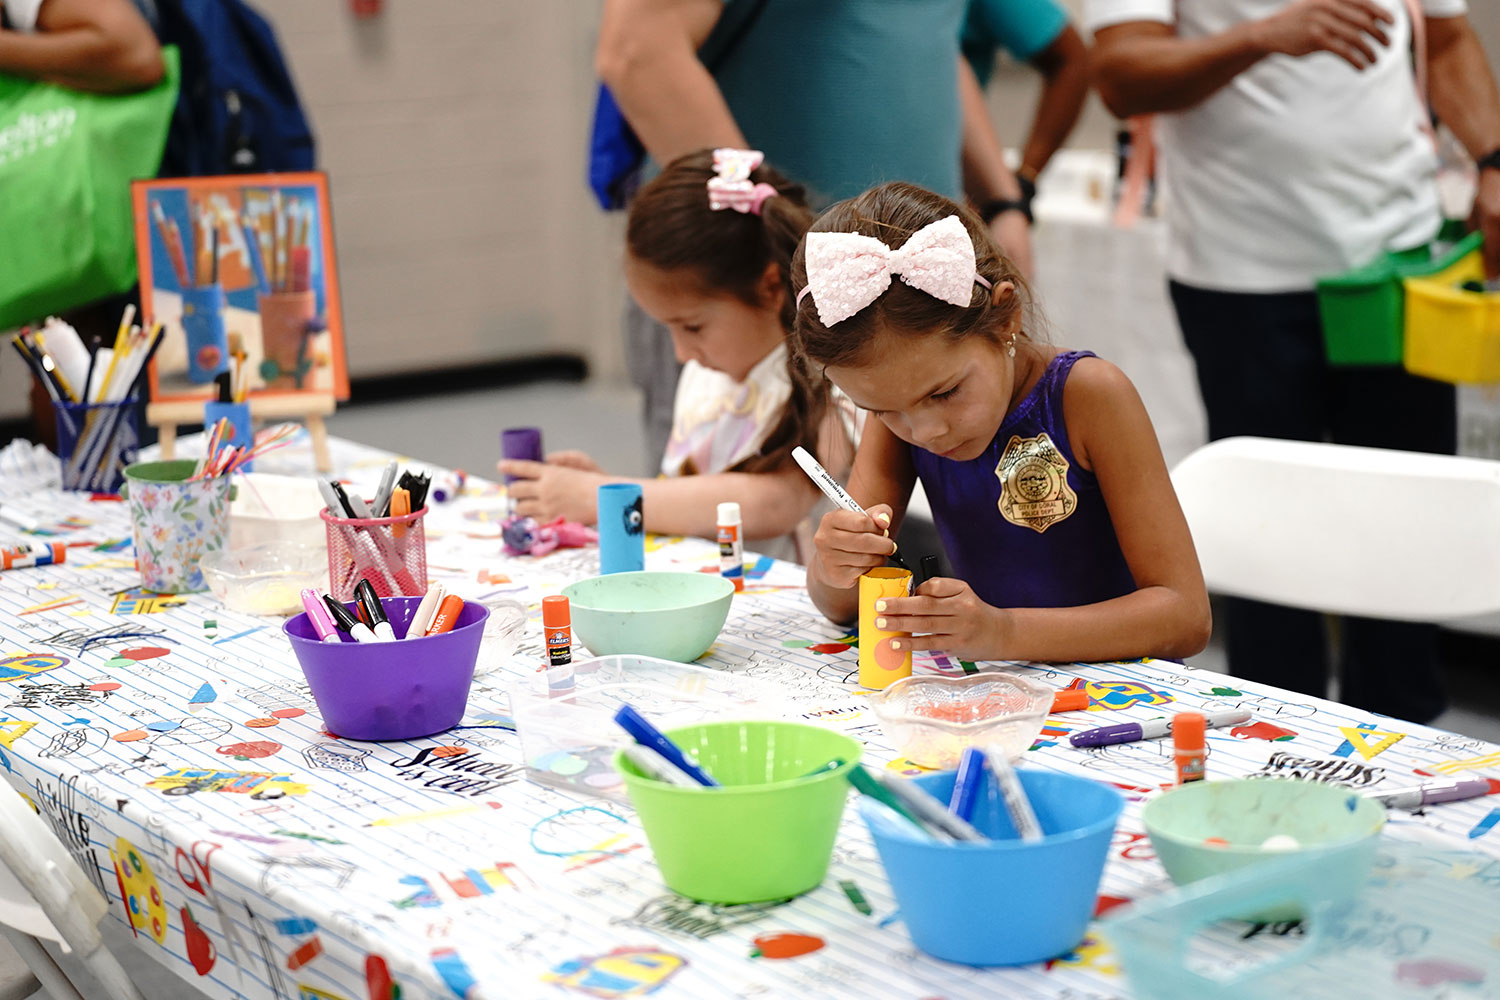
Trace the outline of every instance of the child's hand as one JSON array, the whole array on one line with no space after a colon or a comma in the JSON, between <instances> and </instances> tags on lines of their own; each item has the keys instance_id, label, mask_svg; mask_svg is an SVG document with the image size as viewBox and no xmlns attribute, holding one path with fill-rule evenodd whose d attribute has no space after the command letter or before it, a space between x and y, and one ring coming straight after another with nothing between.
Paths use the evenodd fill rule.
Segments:
<instances>
[{"instance_id":1,"label":"child's hand","mask_svg":"<svg viewBox=\"0 0 1500 1000\"><path fill-rule=\"evenodd\" d=\"M588 472L601 473L605 471L587 454L578 450L566 450L548 454L545 461L549 464Z\"/></svg>"},{"instance_id":2,"label":"child's hand","mask_svg":"<svg viewBox=\"0 0 1500 1000\"><path fill-rule=\"evenodd\" d=\"M884 599L876 602L876 628L917 633L909 640L895 640L893 648L919 650L939 650L964 659L1003 659L1011 630L1010 617L1006 612L988 605L977 596L967 583L956 579L936 577L925 582L918 588L916 596Z\"/></svg>"},{"instance_id":3,"label":"child's hand","mask_svg":"<svg viewBox=\"0 0 1500 1000\"><path fill-rule=\"evenodd\" d=\"M507 488L516 513L545 522L561 516L568 520L587 525L593 524L597 518L597 487L608 481L608 477L598 473L533 461L507 459L496 464L501 473L515 477Z\"/></svg>"},{"instance_id":4,"label":"child's hand","mask_svg":"<svg viewBox=\"0 0 1500 1000\"><path fill-rule=\"evenodd\" d=\"M873 507L863 514L841 509L824 514L814 538L816 549L818 576L828 587L846 589L857 586L859 577L871 569L884 565L886 558L896 551L896 545L886 534L893 513L888 505L881 504Z\"/></svg>"}]
</instances>

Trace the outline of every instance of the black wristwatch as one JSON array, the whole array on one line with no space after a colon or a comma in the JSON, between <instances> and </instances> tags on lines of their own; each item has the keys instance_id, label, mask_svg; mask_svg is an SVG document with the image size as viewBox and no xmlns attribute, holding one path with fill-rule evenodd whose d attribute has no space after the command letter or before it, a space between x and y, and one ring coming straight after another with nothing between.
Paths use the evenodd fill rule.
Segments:
<instances>
[{"instance_id":1,"label":"black wristwatch","mask_svg":"<svg viewBox=\"0 0 1500 1000\"><path fill-rule=\"evenodd\" d=\"M1500 170L1500 148L1498 148L1483 156L1476 161L1476 168L1481 172L1487 169L1493 169Z\"/></svg>"},{"instance_id":2,"label":"black wristwatch","mask_svg":"<svg viewBox=\"0 0 1500 1000\"><path fill-rule=\"evenodd\" d=\"M1034 223L1034 219L1030 199L1024 197L1020 199L995 199L984 202L979 208L979 214L984 223L988 225L1001 214L1008 211L1018 211L1022 213L1029 224Z\"/></svg>"}]
</instances>

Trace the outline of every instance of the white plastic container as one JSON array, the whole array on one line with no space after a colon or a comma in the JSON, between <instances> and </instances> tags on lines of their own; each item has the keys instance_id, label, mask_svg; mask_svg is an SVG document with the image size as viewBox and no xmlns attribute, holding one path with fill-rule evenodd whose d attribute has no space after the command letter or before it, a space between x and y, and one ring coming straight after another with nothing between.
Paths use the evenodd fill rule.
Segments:
<instances>
[{"instance_id":1,"label":"white plastic container","mask_svg":"<svg viewBox=\"0 0 1500 1000\"><path fill-rule=\"evenodd\" d=\"M616 655L575 662L575 691L569 696L550 698L543 672L511 685L511 710L521 741L529 779L572 792L627 802L624 785L612 763L613 753L631 739L612 719L621 704L630 704L661 731L709 721L796 718L797 709L771 683L733 673L640 656Z\"/></svg>"},{"instance_id":2,"label":"white plastic container","mask_svg":"<svg viewBox=\"0 0 1500 1000\"><path fill-rule=\"evenodd\" d=\"M318 513L325 507L314 479L263 473L250 473L236 480L237 494L230 508L229 550L234 550L276 542L291 542L321 550L326 561L326 531Z\"/></svg>"}]
</instances>

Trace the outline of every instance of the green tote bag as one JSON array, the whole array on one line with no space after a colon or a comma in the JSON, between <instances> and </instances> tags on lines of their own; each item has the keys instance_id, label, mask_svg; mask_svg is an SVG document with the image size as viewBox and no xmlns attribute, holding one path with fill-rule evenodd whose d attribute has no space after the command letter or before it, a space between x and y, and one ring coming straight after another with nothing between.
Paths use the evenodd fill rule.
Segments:
<instances>
[{"instance_id":1,"label":"green tote bag","mask_svg":"<svg viewBox=\"0 0 1500 1000\"><path fill-rule=\"evenodd\" d=\"M176 100L180 74L176 49L164 48L165 78L151 90L127 95L92 94L0 74L0 331L127 290L137 280L130 180L156 176Z\"/></svg>"}]
</instances>

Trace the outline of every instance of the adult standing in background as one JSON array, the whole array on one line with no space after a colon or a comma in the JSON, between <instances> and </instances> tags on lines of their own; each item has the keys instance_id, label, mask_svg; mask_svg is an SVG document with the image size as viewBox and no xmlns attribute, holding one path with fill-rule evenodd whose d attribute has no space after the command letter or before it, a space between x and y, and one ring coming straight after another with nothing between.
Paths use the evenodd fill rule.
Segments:
<instances>
[{"instance_id":1,"label":"adult standing in background","mask_svg":"<svg viewBox=\"0 0 1500 1000\"><path fill-rule=\"evenodd\" d=\"M764 151L770 164L807 186L821 204L852 196L882 181L902 178L954 197L967 196L989 216L991 232L1028 271L1031 239L1016 178L1003 163L975 76L958 52L964 0L605 0L596 60L598 72L653 159L659 164L704 147L750 147ZM645 390L648 440L652 462L659 460L668 436L678 367L667 332L630 304L625 318L627 354L633 381ZM717 24L721 31L731 18L749 21L711 74L697 56Z\"/></svg>"},{"instance_id":2,"label":"adult standing in background","mask_svg":"<svg viewBox=\"0 0 1500 1000\"><path fill-rule=\"evenodd\" d=\"M165 71L158 42L149 25L131 0L3 0L0 4L0 72L58 84L76 90L103 93L122 93L145 89L159 83Z\"/></svg>"},{"instance_id":3,"label":"adult standing in background","mask_svg":"<svg viewBox=\"0 0 1500 1000\"><path fill-rule=\"evenodd\" d=\"M961 35L961 49L982 89L987 88L994 70L997 50L1003 48L1016 60L1030 65L1042 78L1042 84L1016 173L1027 206L1035 195L1037 178L1056 151L1064 145L1079 117L1090 87L1089 49L1069 20L1066 10L1053 0L971 0Z\"/></svg>"},{"instance_id":4,"label":"adult standing in background","mask_svg":"<svg viewBox=\"0 0 1500 1000\"><path fill-rule=\"evenodd\" d=\"M1412 70L1413 34L1425 30L1431 106L1481 165L1476 210L1491 274L1500 262L1500 97L1462 0L1420 0L1421 22L1415 25L1403 0L1194 0L1086 0L1087 21L1095 34L1094 60L1101 97L1118 116L1158 113L1161 176L1168 200L1170 290L1185 340L1195 360L1212 439L1246 434L1451 454L1457 445L1454 387L1407 375L1399 368L1330 368L1324 358L1314 281L1372 262L1382 251L1417 248L1433 239L1441 222L1435 179L1436 159ZM1421 723L1438 715L1446 704L1438 674L1436 626L1346 618L1342 632L1341 701ZM1227 603L1229 667L1235 674L1322 696L1326 694L1327 657L1323 618L1316 614L1233 598Z\"/></svg>"}]
</instances>

